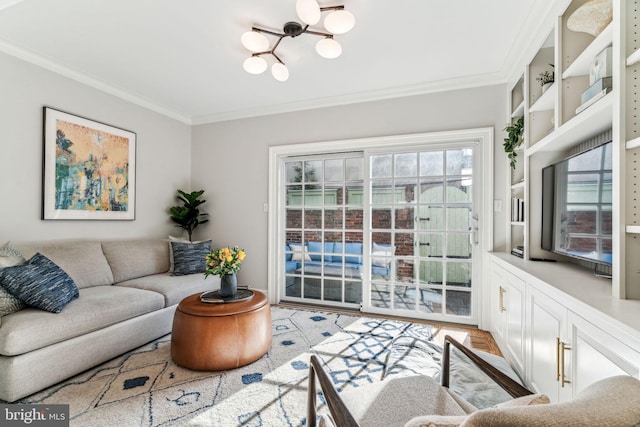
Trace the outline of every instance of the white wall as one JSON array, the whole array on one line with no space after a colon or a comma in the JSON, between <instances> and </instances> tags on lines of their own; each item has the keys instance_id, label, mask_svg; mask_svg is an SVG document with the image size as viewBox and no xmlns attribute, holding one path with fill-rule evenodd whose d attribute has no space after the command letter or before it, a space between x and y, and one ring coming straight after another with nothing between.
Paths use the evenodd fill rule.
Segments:
<instances>
[{"instance_id":1,"label":"white wall","mask_svg":"<svg viewBox=\"0 0 640 427\"><path fill-rule=\"evenodd\" d=\"M277 145L451 130L495 126L496 164L494 174L496 197L503 198L507 170L506 159L501 147L506 116L505 87L501 86L479 88L313 110L196 126L192 130L192 175L193 189L205 189L211 221L196 231L197 237L212 237L215 246L236 244L246 249L248 256L239 275L239 281L261 289L267 289L267 214L262 209L268 198L268 146ZM505 211L494 217L494 248L505 250ZM505 200L502 205L509 206Z\"/></svg>"},{"instance_id":2,"label":"white wall","mask_svg":"<svg viewBox=\"0 0 640 427\"><path fill-rule=\"evenodd\" d=\"M191 127L183 124L10 56L0 53L0 246L7 240L28 240L70 238L102 238L165 237L169 232L179 233L168 218L167 209L178 202L174 198L177 188L189 188ZM136 221L41 221L42 142L43 106L51 107L132 131L137 134L137 156Z\"/></svg>"}]
</instances>

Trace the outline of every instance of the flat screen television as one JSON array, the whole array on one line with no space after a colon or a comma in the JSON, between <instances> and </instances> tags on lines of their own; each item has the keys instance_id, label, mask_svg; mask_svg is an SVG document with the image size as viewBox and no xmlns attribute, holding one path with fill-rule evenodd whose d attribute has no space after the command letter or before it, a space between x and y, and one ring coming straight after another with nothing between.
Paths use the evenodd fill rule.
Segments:
<instances>
[{"instance_id":1,"label":"flat screen television","mask_svg":"<svg viewBox=\"0 0 640 427\"><path fill-rule=\"evenodd\" d=\"M542 228L541 245L542 249L558 254L576 258L604 265L612 265L612 143L610 141L548 166L542 170Z\"/></svg>"}]
</instances>

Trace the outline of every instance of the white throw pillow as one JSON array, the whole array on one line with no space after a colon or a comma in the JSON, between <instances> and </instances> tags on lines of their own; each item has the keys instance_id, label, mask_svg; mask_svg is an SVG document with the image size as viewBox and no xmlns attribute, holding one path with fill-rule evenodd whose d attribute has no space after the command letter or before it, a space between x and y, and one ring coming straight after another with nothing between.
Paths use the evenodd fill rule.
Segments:
<instances>
[{"instance_id":1,"label":"white throw pillow","mask_svg":"<svg viewBox=\"0 0 640 427\"><path fill-rule=\"evenodd\" d=\"M372 246L371 261L373 266L389 268L391 260L389 257L393 255L394 250L393 246L386 246L373 243Z\"/></svg>"},{"instance_id":2,"label":"white throw pillow","mask_svg":"<svg viewBox=\"0 0 640 427\"><path fill-rule=\"evenodd\" d=\"M0 284L0 317L4 316L23 309L26 305L19 299L9 292ZM0 268L16 266L25 262L25 259L19 251L9 242L6 242L0 249Z\"/></svg>"},{"instance_id":3,"label":"white throw pillow","mask_svg":"<svg viewBox=\"0 0 640 427\"><path fill-rule=\"evenodd\" d=\"M306 246L290 244L290 248L292 253L292 256L291 260L294 261L302 261L303 257L303 251L304 253L304 261L311 261L311 259L308 253L308 250Z\"/></svg>"}]
</instances>

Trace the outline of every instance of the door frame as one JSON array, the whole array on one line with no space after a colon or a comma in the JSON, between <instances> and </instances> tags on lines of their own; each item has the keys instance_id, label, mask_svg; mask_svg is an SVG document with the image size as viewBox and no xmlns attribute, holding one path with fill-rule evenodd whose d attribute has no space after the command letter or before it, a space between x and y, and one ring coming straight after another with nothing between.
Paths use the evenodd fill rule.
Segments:
<instances>
[{"instance_id":1,"label":"door frame","mask_svg":"<svg viewBox=\"0 0 640 427\"><path fill-rule=\"evenodd\" d=\"M269 147L268 212L268 235L267 260L268 264L267 287L269 299L272 304L277 304L281 298L279 283L284 279L284 252L277 249L285 246L279 231L284 225L284 215L280 214L279 209L283 204L284 195L279 189L279 184L284 179L282 164L287 157L305 155L342 152L365 151L374 149L391 148L403 149L432 144L444 144L448 142L477 141L479 158L483 166L482 180L480 192L481 196L477 202L477 206L479 233L478 237L480 257L478 264L482 270L478 276L483 282L473 290L477 293L475 307L476 318L480 327L485 323L483 307L488 307L489 292L484 291L484 284L488 279L487 255L493 248L493 176L494 150L494 127L468 129L367 138L316 142L274 146Z\"/></svg>"}]
</instances>

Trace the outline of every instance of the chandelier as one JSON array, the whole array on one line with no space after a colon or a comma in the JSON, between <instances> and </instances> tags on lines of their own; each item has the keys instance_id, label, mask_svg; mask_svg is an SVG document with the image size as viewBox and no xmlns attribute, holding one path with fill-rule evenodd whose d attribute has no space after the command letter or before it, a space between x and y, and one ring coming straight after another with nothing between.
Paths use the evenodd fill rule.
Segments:
<instances>
[{"instance_id":1,"label":"chandelier","mask_svg":"<svg viewBox=\"0 0 640 427\"><path fill-rule=\"evenodd\" d=\"M288 37L294 38L302 34L309 34L322 37L316 44L316 52L324 58L331 59L339 57L342 52L342 47L333 37L337 34L343 34L351 30L355 24L355 19L352 13L345 10L343 5L337 6L321 7L316 0L297 0L296 11L303 24L296 22L288 22L284 24L282 33L259 28L254 26L251 31L244 33L241 38L242 45L253 54L243 62L243 68L250 74L262 74L268 67L267 60L262 56L271 56L276 60L271 67L271 71L274 78L279 81L286 81L289 76L289 71L285 64L277 54L276 50L283 38ZM324 19L324 27L326 31L318 31L308 28L319 23L324 12L329 12ZM274 36L278 38L272 46L266 34Z\"/></svg>"}]
</instances>

